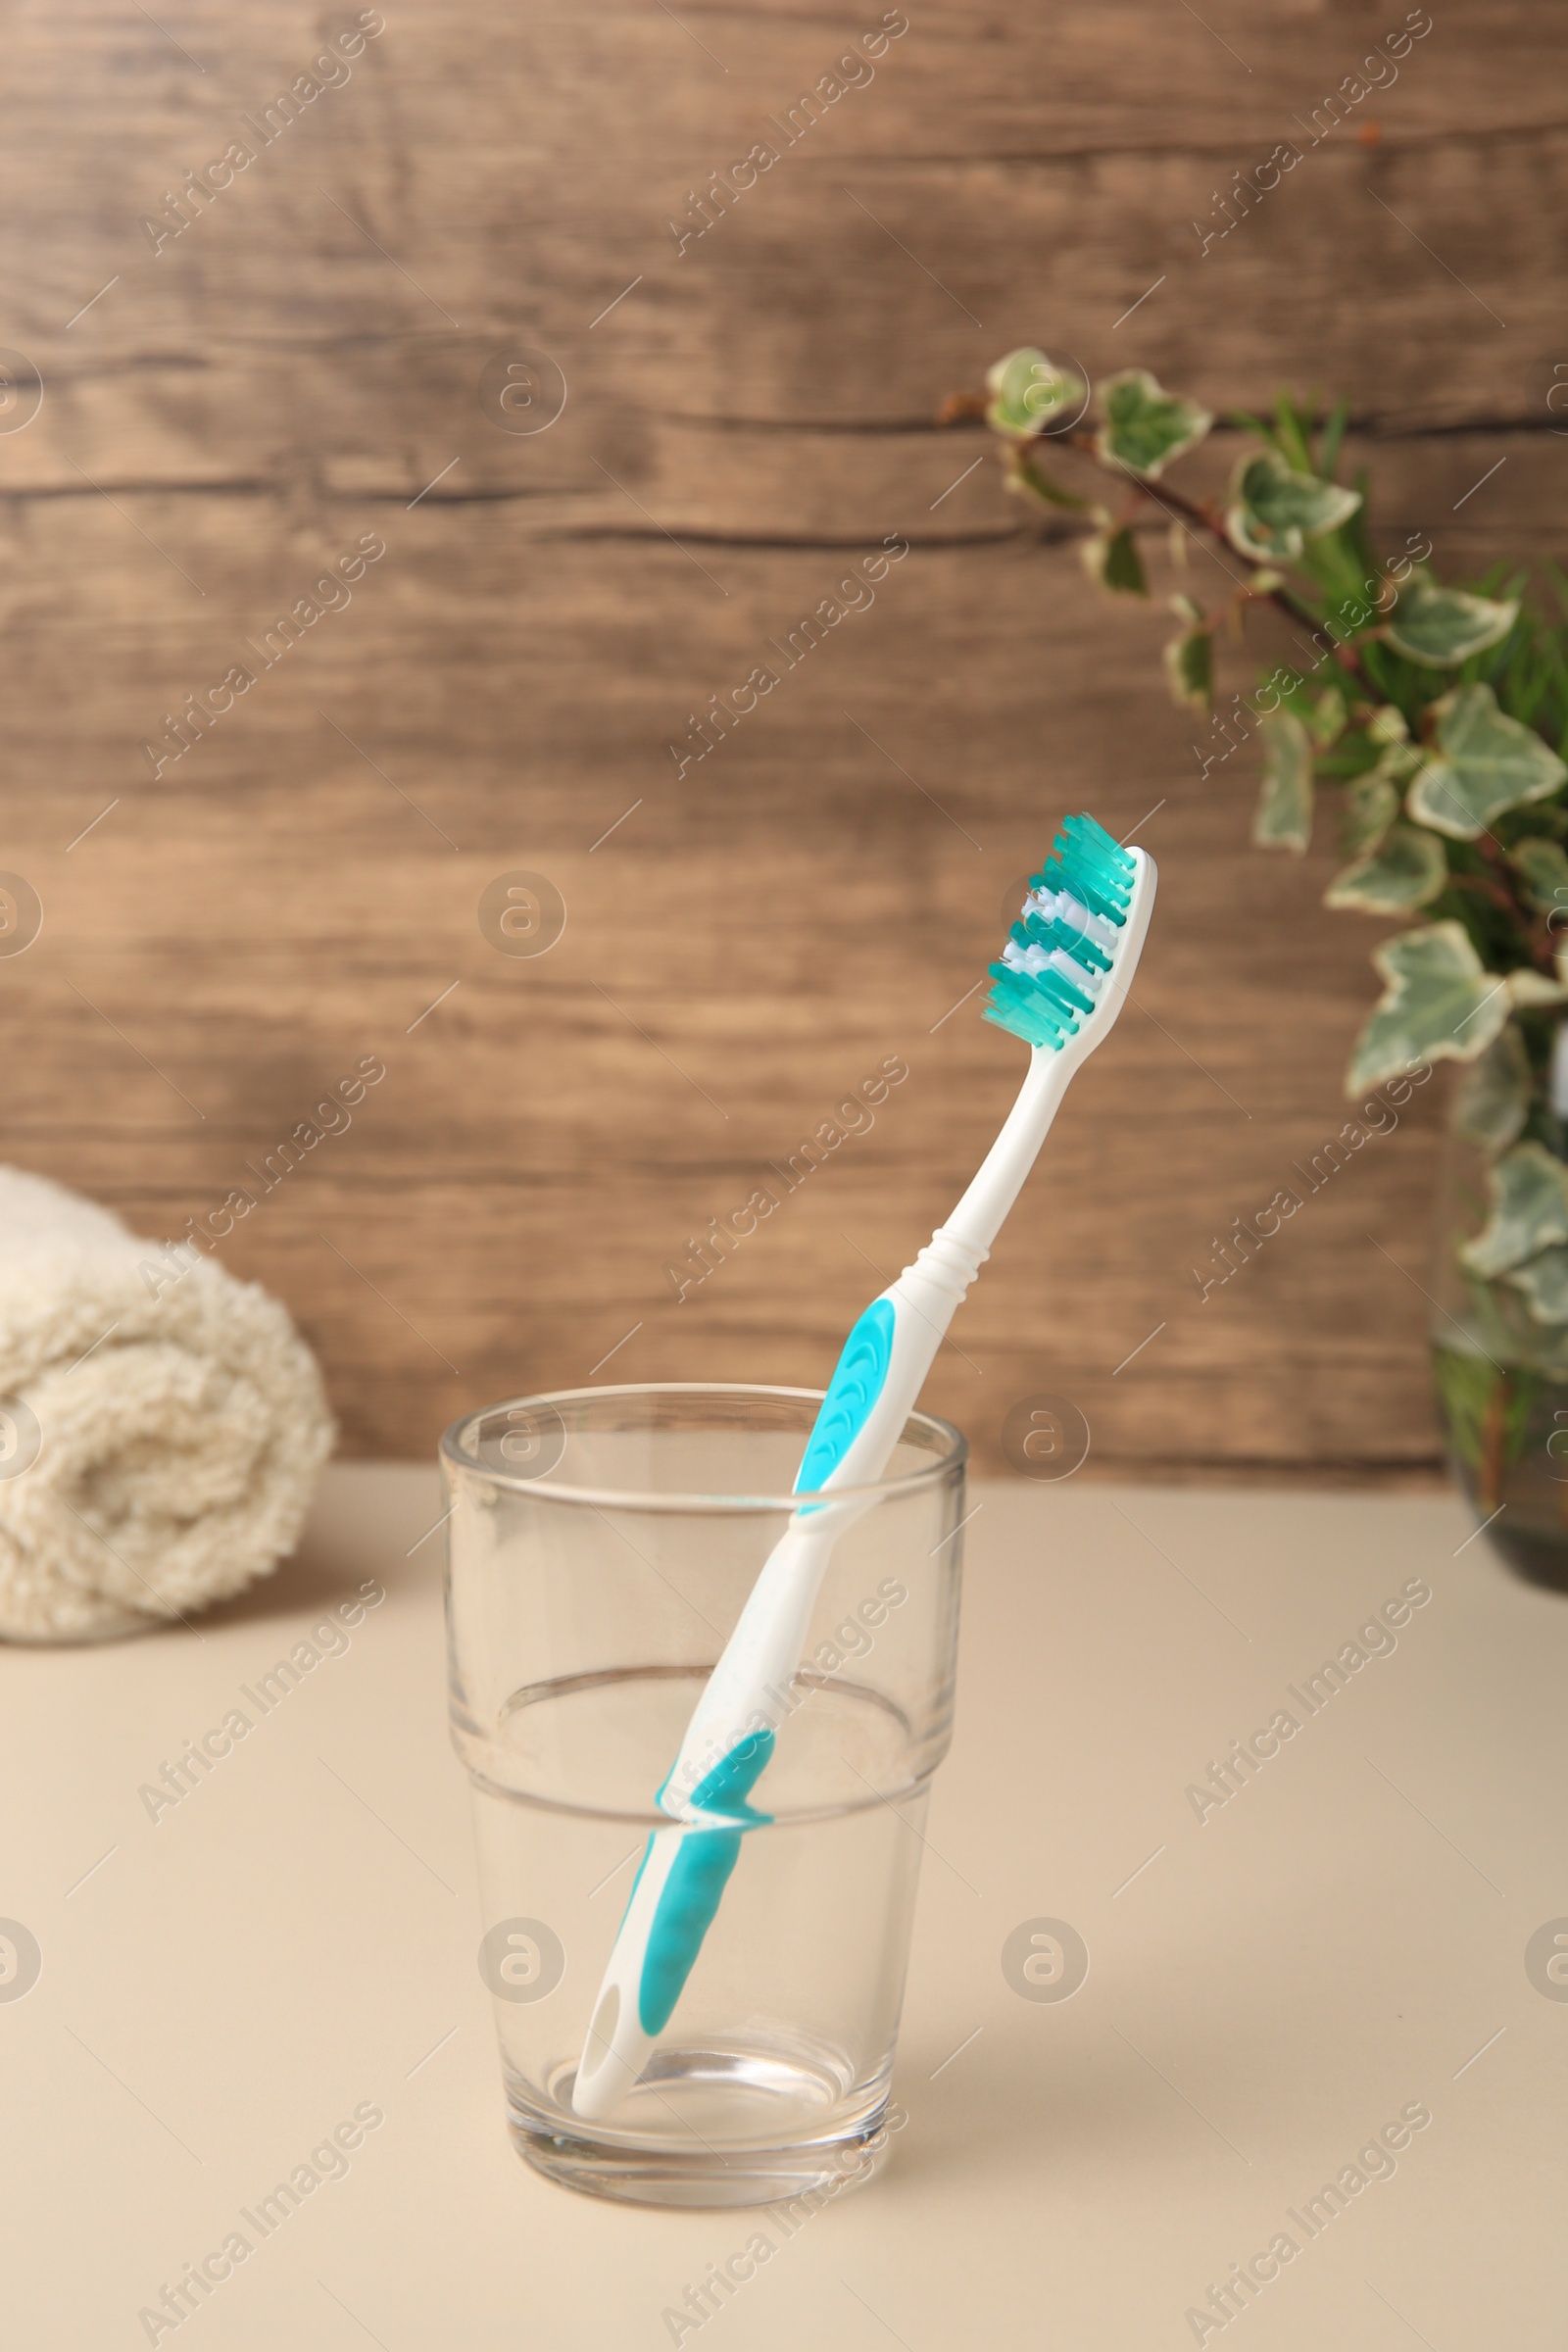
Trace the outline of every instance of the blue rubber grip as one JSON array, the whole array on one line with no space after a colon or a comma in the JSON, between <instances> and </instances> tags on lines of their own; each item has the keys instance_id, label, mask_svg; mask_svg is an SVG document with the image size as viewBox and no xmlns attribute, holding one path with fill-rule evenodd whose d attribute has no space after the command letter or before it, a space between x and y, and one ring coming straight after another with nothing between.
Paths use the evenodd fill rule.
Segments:
<instances>
[{"instance_id":1,"label":"blue rubber grip","mask_svg":"<svg viewBox=\"0 0 1568 2352\"><path fill-rule=\"evenodd\" d=\"M693 1790L692 1807L739 1824L735 1827L688 1826L659 1900L649 1934L638 1989L638 2014L643 2033L657 2037L672 2015L739 1857L744 1831L769 1819L744 1801L772 1755L776 1735L764 1730L745 1738ZM866 1309L849 1334L805 1449L793 1490L798 1493L816 1491L843 1459L883 1392L891 1360L897 1315L890 1301L882 1298ZM651 1838L628 1899L628 1911L655 1841Z\"/></svg>"},{"instance_id":2,"label":"blue rubber grip","mask_svg":"<svg viewBox=\"0 0 1568 2352\"><path fill-rule=\"evenodd\" d=\"M638 2019L645 2034L657 2037L673 2012L739 1856L744 1829L765 1823L769 1818L744 1801L772 1755L776 1736L769 1730L749 1735L693 1789L692 1806L743 1825L735 1828L687 1827L658 1904L649 1935L638 1989Z\"/></svg>"},{"instance_id":3,"label":"blue rubber grip","mask_svg":"<svg viewBox=\"0 0 1568 2352\"><path fill-rule=\"evenodd\" d=\"M886 1383L897 1321L892 1303L884 1297L867 1308L850 1332L819 1410L795 1482L795 1493L817 1491L842 1460L867 1419Z\"/></svg>"}]
</instances>

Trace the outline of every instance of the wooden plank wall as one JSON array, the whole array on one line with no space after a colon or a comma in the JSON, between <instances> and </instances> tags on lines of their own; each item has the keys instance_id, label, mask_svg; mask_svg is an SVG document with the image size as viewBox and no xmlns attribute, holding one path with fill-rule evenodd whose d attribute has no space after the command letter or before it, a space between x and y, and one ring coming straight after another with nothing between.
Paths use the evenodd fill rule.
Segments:
<instances>
[{"instance_id":1,"label":"wooden plank wall","mask_svg":"<svg viewBox=\"0 0 1568 2352\"><path fill-rule=\"evenodd\" d=\"M9 1157L90 1190L158 1236L209 1215L367 1057L386 1075L220 1245L223 1262L283 1294L327 1363L348 1451L421 1455L460 1408L544 1383L715 1375L820 1383L849 1319L945 1213L1002 1114L1017 1053L956 1004L996 947L1004 905L1068 806L1144 832L1164 879L1140 1003L1087 1075L933 1386L993 1465L1008 1408L1040 1390L1069 1396L1093 1429L1092 1465L1125 1475L1421 1475L1438 1461L1421 1347L1438 1086L1241 1277L1200 1301L1193 1270L1341 1124L1345 1054L1373 991L1370 927L1318 906L1332 857L1269 861L1246 846L1253 771L1245 752L1206 777L1156 674L1165 616L1094 602L1071 547L1044 545L1003 493L982 437L934 429L936 406L1014 344L1042 340L1098 372L1140 362L1218 410L1315 384L1350 397L1389 543L1425 530L1449 568L1551 552L1565 457L1546 396L1568 350L1561 257L1568 152L1555 26L1537 9L1442 1L1392 80L1206 252L1195 225L1404 19L1401 2L1277 5L909 0L908 28L708 232L679 249L668 220L882 19L877 5L386 0L383 28L289 122L261 117L357 13L218 0L24 0L8 32L2 343L44 381L39 414L0 413L4 857L43 902L41 936L1 964ZM676 775L689 718L890 537L910 553L715 751ZM665 1268L890 1059L909 1073L715 1274L677 1302ZM500 953L478 919L485 891L519 870L547 877L567 916L547 956ZM386 551L268 668L245 648L368 539ZM183 756L152 770L167 716L244 662L257 681ZM144 220L236 140L256 158L157 250ZM510 430L494 385L522 354L567 398L548 430Z\"/></svg>"}]
</instances>

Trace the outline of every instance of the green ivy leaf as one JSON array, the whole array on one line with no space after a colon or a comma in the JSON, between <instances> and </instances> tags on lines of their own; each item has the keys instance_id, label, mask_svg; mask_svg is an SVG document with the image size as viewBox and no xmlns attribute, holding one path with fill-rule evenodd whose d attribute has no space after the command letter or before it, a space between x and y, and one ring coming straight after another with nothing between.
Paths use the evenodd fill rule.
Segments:
<instances>
[{"instance_id":1,"label":"green ivy leaf","mask_svg":"<svg viewBox=\"0 0 1568 2352\"><path fill-rule=\"evenodd\" d=\"M1454 839L1476 840L1500 811L1548 797L1568 779L1568 767L1533 729L1499 711L1492 687L1478 683L1454 690L1436 705L1440 758L1425 764L1410 788L1407 804L1412 816Z\"/></svg>"},{"instance_id":2,"label":"green ivy leaf","mask_svg":"<svg viewBox=\"0 0 1568 2352\"><path fill-rule=\"evenodd\" d=\"M1506 983L1486 970L1461 924L1446 919L1392 939L1373 952L1373 963L1387 983L1385 994L1359 1035L1348 1075L1347 1092L1352 1099L1421 1061L1449 1058L1466 1061L1476 1058L1495 1037L1510 1014Z\"/></svg>"},{"instance_id":3,"label":"green ivy leaf","mask_svg":"<svg viewBox=\"0 0 1568 2352\"><path fill-rule=\"evenodd\" d=\"M1377 771L1401 786L1409 781L1423 766L1426 758L1420 749L1408 743L1396 743L1385 746L1377 764Z\"/></svg>"},{"instance_id":4,"label":"green ivy leaf","mask_svg":"<svg viewBox=\"0 0 1568 2352\"><path fill-rule=\"evenodd\" d=\"M1339 526L1362 505L1360 493L1291 468L1275 451L1262 451L1241 461L1233 480L1233 502L1226 512L1226 531L1236 549L1253 560L1293 561L1301 554L1304 544Z\"/></svg>"},{"instance_id":5,"label":"green ivy leaf","mask_svg":"<svg viewBox=\"0 0 1568 2352\"><path fill-rule=\"evenodd\" d=\"M1517 601L1501 603L1438 585L1427 571L1418 566L1401 592L1395 615L1383 629L1384 638L1395 651L1420 666L1435 668L1456 666L1471 656L1499 642L1512 626L1519 610Z\"/></svg>"},{"instance_id":6,"label":"green ivy leaf","mask_svg":"<svg viewBox=\"0 0 1568 2352\"><path fill-rule=\"evenodd\" d=\"M1510 1270L1503 1278L1523 1295L1528 1312L1533 1320L1544 1325L1558 1326L1568 1323L1568 1248L1553 1246L1529 1261Z\"/></svg>"},{"instance_id":7,"label":"green ivy leaf","mask_svg":"<svg viewBox=\"0 0 1568 2352\"><path fill-rule=\"evenodd\" d=\"M1305 852L1310 839L1313 809L1313 757L1310 739L1303 723L1289 711L1283 710L1259 717L1259 730L1265 745L1265 772L1251 836L1254 846L1288 848L1299 854Z\"/></svg>"},{"instance_id":8,"label":"green ivy leaf","mask_svg":"<svg viewBox=\"0 0 1568 2352\"><path fill-rule=\"evenodd\" d=\"M1537 1008L1568 1003L1568 984L1528 967L1521 967L1507 974L1506 987L1511 1004L1516 1008Z\"/></svg>"},{"instance_id":9,"label":"green ivy leaf","mask_svg":"<svg viewBox=\"0 0 1568 2352\"><path fill-rule=\"evenodd\" d=\"M1337 686L1331 684L1319 697L1307 715L1306 723L1318 748L1329 748L1344 731L1348 717L1348 710L1345 696Z\"/></svg>"},{"instance_id":10,"label":"green ivy leaf","mask_svg":"<svg viewBox=\"0 0 1568 2352\"><path fill-rule=\"evenodd\" d=\"M1456 1094L1454 1108L1455 1129L1466 1139L1493 1154L1501 1152L1514 1142L1524 1126L1531 1101L1531 1071L1527 1053L1518 1028L1509 1021L1466 1072Z\"/></svg>"},{"instance_id":11,"label":"green ivy leaf","mask_svg":"<svg viewBox=\"0 0 1568 2352\"><path fill-rule=\"evenodd\" d=\"M1386 746L1402 744L1407 740L1409 732L1408 724L1402 711L1394 705L1386 705L1379 708L1367 723L1366 732L1374 742Z\"/></svg>"},{"instance_id":12,"label":"green ivy leaf","mask_svg":"<svg viewBox=\"0 0 1568 2352\"><path fill-rule=\"evenodd\" d=\"M1493 1209L1484 1230L1461 1246L1458 1254L1467 1269L1485 1278L1494 1278L1518 1266L1546 1248L1568 1243L1568 1168L1536 1141L1509 1149L1486 1173Z\"/></svg>"},{"instance_id":13,"label":"green ivy leaf","mask_svg":"<svg viewBox=\"0 0 1568 2352\"><path fill-rule=\"evenodd\" d=\"M1072 493L1052 478L1037 465L1032 451L1016 446L1009 453L1004 482L1008 490L1045 507L1072 511L1083 511L1089 506L1088 501Z\"/></svg>"},{"instance_id":14,"label":"green ivy leaf","mask_svg":"<svg viewBox=\"0 0 1568 2352\"><path fill-rule=\"evenodd\" d=\"M1128 369L1108 378L1098 387L1105 420L1097 434L1097 449L1101 458L1146 479L1157 478L1166 464L1200 442L1212 426L1212 416L1194 403L1165 393L1152 373L1143 369Z\"/></svg>"},{"instance_id":15,"label":"green ivy leaf","mask_svg":"<svg viewBox=\"0 0 1568 2352\"><path fill-rule=\"evenodd\" d=\"M1333 909L1354 908L1377 913L1407 912L1425 905L1441 893L1447 880L1447 860L1442 848L1431 834L1401 822L1395 824L1377 851L1342 871L1325 894L1324 905Z\"/></svg>"},{"instance_id":16,"label":"green ivy leaf","mask_svg":"<svg viewBox=\"0 0 1568 2352\"><path fill-rule=\"evenodd\" d=\"M991 395L985 420L995 431L1013 436L1034 436L1065 418L1086 400L1088 387L1073 370L1057 367L1041 349L1026 347L1015 350L992 366L987 374L987 388Z\"/></svg>"},{"instance_id":17,"label":"green ivy leaf","mask_svg":"<svg viewBox=\"0 0 1568 2352\"><path fill-rule=\"evenodd\" d=\"M1568 856L1558 842L1533 836L1517 842L1509 852L1509 860L1523 877L1533 904L1544 913L1568 909Z\"/></svg>"},{"instance_id":18,"label":"green ivy leaf","mask_svg":"<svg viewBox=\"0 0 1568 2352\"><path fill-rule=\"evenodd\" d=\"M1163 661L1173 699L1178 706L1204 712L1208 710L1212 688L1213 665L1212 641L1206 630L1200 627L1185 631L1167 643L1163 650Z\"/></svg>"},{"instance_id":19,"label":"green ivy leaf","mask_svg":"<svg viewBox=\"0 0 1568 2352\"><path fill-rule=\"evenodd\" d=\"M1383 838L1399 808L1399 793L1394 782L1378 767L1350 780L1345 788L1345 818L1342 841L1343 853L1349 858L1367 856Z\"/></svg>"},{"instance_id":20,"label":"green ivy leaf","mask_svg":"<svg viewBox=\"0 0 1568 2352\"><path fill-rule=\"evenodd\" d=\"M1082 542L1081 554L1085 566L1102 587L1111 592L1148 596L1149 590L1141 557L1130 528L1124 527L1108 532L1097 532Z\"/></svg>"}]
</instances>

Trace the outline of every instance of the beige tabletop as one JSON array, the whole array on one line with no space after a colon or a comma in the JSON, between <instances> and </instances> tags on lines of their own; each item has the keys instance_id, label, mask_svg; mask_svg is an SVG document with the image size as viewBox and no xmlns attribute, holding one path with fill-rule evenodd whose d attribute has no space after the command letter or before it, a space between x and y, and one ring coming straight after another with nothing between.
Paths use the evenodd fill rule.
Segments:
<instances>
[{"instance_id":1,"label":"beige tabletop","mask_svg":"<svg viewBox=\"0 0 1568 2352\"><path fill-rule=\"evenodd\" d=\"M267 1587L190 1630L90 1651L0 1651L7 1826L0 1958L30 1990L1 2002L6 2343L90 2352L174 2338L138 2317L344 2122L353 2154L179 2325L185 2352L413 2352L684 2344L745 2352L814 2346L1147 2352L1202 2341L1270 2352L1562 2350L1568 1979L1568 1603L1515 1582L1453 1500L1057 1486L979 1488L969 1543L957 1733L933 1801L896 2089L907 2118L882 2179L809 2216L700 2328L663 2316L768 2218L609 2207L543 2183L513 2154L504 2127L463 1777L446 1735L434 1474L346 1467L329 1474L305 1550ZM139 1794L331 1605L371 1578L388 1598L174 1805ZM1027 1997L1003 1946L1033 1921L1066 1922L1088 1946L1088 1977L1068 1999ZM1277 1724L1219 1802L1211 1766Z\"/></svg>"}]
</instances>

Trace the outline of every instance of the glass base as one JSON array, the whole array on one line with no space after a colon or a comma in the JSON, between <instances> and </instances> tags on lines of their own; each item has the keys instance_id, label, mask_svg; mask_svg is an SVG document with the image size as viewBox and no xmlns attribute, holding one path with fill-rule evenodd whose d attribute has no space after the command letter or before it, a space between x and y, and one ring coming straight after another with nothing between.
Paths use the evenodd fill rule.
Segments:
<instances>
[{"instance_id":1,"label":"glass base","mask_svg":"<svg viewBox=\"0 0 1568 2352\"><path fill-rule=\"evenodd\" d=\"M1510 1466L1497 1482L1498 1499L1494 1500L1465 1461L1450 1453L1450 1467L1479 1522L1486 1522L1484 1541L1510 1570L1538 1587L1568 1594L1568 1524L1563 1513L1568 1489L1556 1482L1554 1464L1549 1484L1530 1461Z\"/></svg>"},{"instance_id":2,"label":"glass base","mask_svg":"<svg viewBox=\"0 0 1568 2352\"><path fill-rule=\"evenodd\" d=\"M615 2126L586 2126L569 2114L573 2066L552 2081L549 2110L514 2077L508 2082L509 2129L520 2156L550 2180L600 2198L684 2208L740 2208L803 2202L806 2213L868 2183L886 2165L887 2087L882 2085L868 2111L845 2123L841 2083L797 2059L714 2050L665 2048L617 2109Z\"/></svg>"},{"instance_id":3,"label":"glass base","mask_svg":"<svg viewBox=\"0 0 1568 2352\"><path fill-rule=\"evenodd\" d=\"M1490 1530L1488 1537L1506 1564L1517 1574L1537 1587L1568 1594L1568 1548L1556 1544L1535 1541L1528 1537L1511 1538Z\"/></svg>"},{"instance_id":4,"label":"glass base","mask_svg":"<svg viewBox=\"0 0 1568 2352\"><path fill-rule=\"evenodd\" d=\"M1513 1573L1539 1588L1568 1594L1568 1541L1562 1537L1524 1530L1508 1530L1505 1518L1498 1518L1486 1530L1484 1541Z\"/></svg>"}]
</instances>

